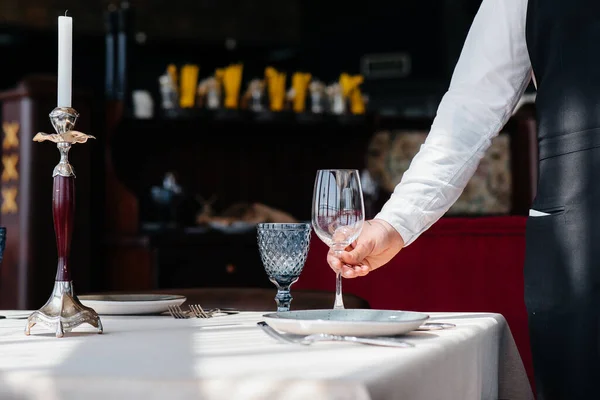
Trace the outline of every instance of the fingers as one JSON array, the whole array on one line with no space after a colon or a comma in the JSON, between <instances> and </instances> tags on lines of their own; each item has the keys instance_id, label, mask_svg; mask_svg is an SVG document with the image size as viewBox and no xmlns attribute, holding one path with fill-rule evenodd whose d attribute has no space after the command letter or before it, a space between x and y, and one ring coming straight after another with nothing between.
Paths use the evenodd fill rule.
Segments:
<instances>
[{"instance_id":1,"label":"fingers","mask_svg":"<svg viewBox=\"0 0 600 400\"><path fill-rule=\"evenodd\" d=\"M339 272L346 278L353 278L367 275L370 271L370 266L362 264L356 265L350 265L343 262L339 258L335 256L333 252L329 252L327 257L327 261L330 266L336 273ZM345 251L342 255L346 254L348 254Z\"/></svg>"},{"instance_id":2,"label":"fingers","mask_svg":"<svg viewBox=\"0 0 600 400\"><path fill-rule=\"evenodd\" d=\"M343 266L343 264L341 260L337 257L330 251L327 256L327 261L331 268L336 272L341 271Z\"/></svg>"},{"instance_id":3,"label":"fingers","mask_svg":"<svg viewBox=\"0 0 600 400\"><path fill-rule=\"evenodd\" d=\"M342 275L346 278L352 278L361 277L366 275L370 272L370 268L366 265L359 265L353 266L345 264L343 264L341 270Z\"/></svg>"},{"instance_id":4,"label":"fingers","mask_svg":"<svg viewBox=\"0 0 600 400\"><path fill-rule=\"evenodd\" d=\"M370 254L371 249L363 242L357 244L352 250L342 253L341 258L345 264L356 265L363 263L363 260Z\"/></svg>"},{"instance_id":5,"label":"fingers","mask_svg":"<svg viewBox=\"0 0 600 400\"><path fill-rule=\"evenodd\" d=\"M366 257L370 254L371 248L364 243L355 242L350 246L337 257L333 251L328 252L327 260L332 269L337 273L337 272L341 273L344 278L354 278L367 275L371 269L366 261Z\"/></svg>"}]
</instances>

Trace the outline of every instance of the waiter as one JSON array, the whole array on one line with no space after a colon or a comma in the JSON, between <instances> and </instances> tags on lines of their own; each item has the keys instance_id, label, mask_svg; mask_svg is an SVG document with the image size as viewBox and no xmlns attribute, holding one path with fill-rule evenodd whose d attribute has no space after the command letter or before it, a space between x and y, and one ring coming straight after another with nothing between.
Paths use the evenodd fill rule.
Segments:
<instances>
[{"instance_id":1,"label":"waiter","mask_svg":"<svg viewBox=\"0 0 600 400\"><path fill-rule=\"evenodd\" d=\"M536 103L538 124L539 174L537 193L527 222L525 276L525 293L538 400L600 399L599 317L600 313L600 0L483 0L466 40L447 92L441 102L427 140L380 213L372 220L365 222L360 238L338 258L328 254L328 263L348 278L362 276L385 264L404 247L409 245L442 216L458 198L491 142L507 121L532 77L537 89Z\"/></svg>"}]
</instances>

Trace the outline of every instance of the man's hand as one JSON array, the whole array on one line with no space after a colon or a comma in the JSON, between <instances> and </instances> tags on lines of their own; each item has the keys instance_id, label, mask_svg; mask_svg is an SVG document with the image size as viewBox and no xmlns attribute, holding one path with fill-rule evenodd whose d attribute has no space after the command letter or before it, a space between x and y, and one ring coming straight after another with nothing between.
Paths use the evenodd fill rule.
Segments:
<instances>
[{"instance_id":1,"label":"man's hand","mask_svg":"<svg viewBox=\"0 0 600 400\"><path fill-rule=\"evenodd\" d=\"M400 234L388 223L382 220L376 219L365 221L362 231L358 239L353 243L341 254L339 258L335 256L333 250L329 251L327 258L328 263L334 271L339 272L346 278L352 278L365 275L389 262L404 246L404 242Z\"/></svg>"}]
</instances>

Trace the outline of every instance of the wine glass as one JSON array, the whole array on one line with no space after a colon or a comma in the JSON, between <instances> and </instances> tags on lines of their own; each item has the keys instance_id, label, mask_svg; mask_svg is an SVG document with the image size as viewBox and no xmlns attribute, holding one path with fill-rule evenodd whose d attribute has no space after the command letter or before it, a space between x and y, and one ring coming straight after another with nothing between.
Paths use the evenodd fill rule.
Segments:
<instances>
[{"instance_id":1,"label":"wine glass","mask_svg":"<svg viewBox=\"0 0 600 400\"><path fill-rule=\"evenodd\" d=\"M261 258L269 280L277 286L277 294L275 298L278 312L289 311L292 298L290 291L291 285L297 281L303 269L308 253L312 226L308 223L260 223L257 227L258 245Z\"/></svg>"},{"instance_id":2,"label":"wine glass","mask_svg":"<svg viewBox=\"0 0 600 400\"><path fill-rule=\"evenodd\" d=\"M312 215L312 225L317 236L334 251L335 256L339 256L344 249L357 239L361 232L364 222L364 200L358 171L350 169L327 169L317 171L313 194ZM342 275L337 271L336 282L336 291L334 309L344 309L342 294Z\"/></svg>"}]
</instances>

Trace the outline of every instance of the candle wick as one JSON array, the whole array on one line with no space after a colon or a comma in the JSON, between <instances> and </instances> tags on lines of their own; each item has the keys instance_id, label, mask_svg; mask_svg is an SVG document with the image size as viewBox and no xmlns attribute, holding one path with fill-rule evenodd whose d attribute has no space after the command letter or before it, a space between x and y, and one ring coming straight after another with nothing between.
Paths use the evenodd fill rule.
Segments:
<instances>
[{"instance_id":1,"label":"candle wick","mask_svg":"<svg viewBox=\"0 0 600 400\"><path fill-rule=\"evenodd\" d=\"M66 10L65 13L65 18L67 16L68 10Z\"/></svg>"}]
</instances>

